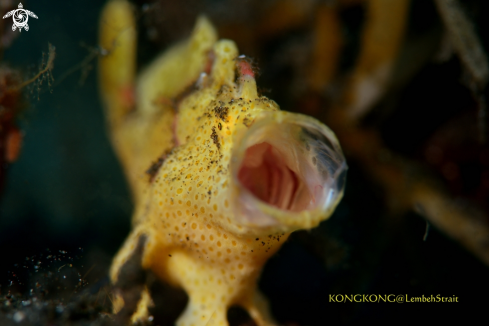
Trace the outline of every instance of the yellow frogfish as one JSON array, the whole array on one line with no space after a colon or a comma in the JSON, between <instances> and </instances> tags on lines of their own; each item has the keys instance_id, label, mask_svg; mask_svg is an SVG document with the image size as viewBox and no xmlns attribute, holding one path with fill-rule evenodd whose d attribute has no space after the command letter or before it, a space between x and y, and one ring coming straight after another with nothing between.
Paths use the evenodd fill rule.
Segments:
<instances>
[{"instance_id":1,"label":"yellow frogfish","mask_svg":"<svg viewBox=\"0 0 489 326\"><path fill-rule=\"evenodd\" d=\"M131 233L114 259L110 271L111 281L116 287L123 282L124 268L138 252L141 271L149 271L172 286L182 288L189 296L188 304L176 322L178 326L227 325L227 309L234 304L243 307L257 325L274 325L266 300L257 289L257 280L264 264L282 245L292 231L303 229L311 229L330 216L342 197L347 166L337 139L332 131L322 123L308 116L281 111L274 101L258 94L253 70L248 59L240 55L233 40L218 39L215 29L205 17L199 18L190 38L174 46L158 57L136 77L136 36L135 19L131 5L125 0L108 1L103 11L100 22L100 46L102 54L99 63L100 87L112 143L123 167L131 189L135 208ZM132 322L147 320L152 300L147 287L142 287L131 318ZM114 311L118 312L129 304L121 294L114 301Z\"/></svg>"}]
</instances>

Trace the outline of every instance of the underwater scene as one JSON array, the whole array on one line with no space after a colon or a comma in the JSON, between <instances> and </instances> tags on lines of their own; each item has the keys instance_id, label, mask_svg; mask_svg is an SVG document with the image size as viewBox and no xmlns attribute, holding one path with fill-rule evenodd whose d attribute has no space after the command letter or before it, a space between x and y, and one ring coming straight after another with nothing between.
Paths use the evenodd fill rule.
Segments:
<instances>
[{"instance_id":1,"label":"underwater scene","mask_svg":"<svg viewBox=\"0 0 489 326\"><path fill-rule=\"evenodd\" d=\"M355 325L365 323L484 321L489 291L489 168L488 89L489 3L479 0L229 0L86 0L82 1L0 0L0 325L243 325L271 326Z\"/></svg>"}]
</instances>

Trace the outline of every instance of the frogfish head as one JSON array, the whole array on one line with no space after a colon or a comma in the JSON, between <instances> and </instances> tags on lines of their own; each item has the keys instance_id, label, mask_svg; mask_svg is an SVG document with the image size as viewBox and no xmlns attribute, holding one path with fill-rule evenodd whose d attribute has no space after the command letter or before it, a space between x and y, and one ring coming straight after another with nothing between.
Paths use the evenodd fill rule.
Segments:
<instances>
[{"instance_id":1,"label":"frogfish head","mask_svg":"<svg viewBox=\"0 0 489 326\"><path fill-rule=\"evenodd\" d=\"M173 124L177 146L168 155L158 174L158 191L165 200L167 209L199 216L237 234L267 234L313 228L331 215L343 195L347 165L336 136L329 128L316 119L300 114L281 111L274 101L258 94L253 70L248 59L238 55L237 46L230 40L221 40L212 44L206 55L209 63L201 65L210 67L207 71L203 70L192 89L180 100Z\"/></svg>"}]
</instances>

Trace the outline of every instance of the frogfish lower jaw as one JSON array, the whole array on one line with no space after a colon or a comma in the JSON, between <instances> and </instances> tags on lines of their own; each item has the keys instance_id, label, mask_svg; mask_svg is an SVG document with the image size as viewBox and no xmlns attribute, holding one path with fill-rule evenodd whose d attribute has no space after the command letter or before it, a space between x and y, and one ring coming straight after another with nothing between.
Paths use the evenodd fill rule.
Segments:
<instances>
[{"instance_id":1,"label":"frogfish lower jaw","mask_svg":"<svg viewBox=\"0 0 489 326\"><path fill-rule=\"evenodd\" d=\"M337 139L330 129L315 119L304 115L280 111L267 111L258 116L248 130L244 131L235 143L231 163L231 170L234 195L235 218L237 223L250 227L261 229L265 232L275 231L288 232L304 228L312 228L330 215L342 197L347 167Z\"/></svg>"}]
</instances>

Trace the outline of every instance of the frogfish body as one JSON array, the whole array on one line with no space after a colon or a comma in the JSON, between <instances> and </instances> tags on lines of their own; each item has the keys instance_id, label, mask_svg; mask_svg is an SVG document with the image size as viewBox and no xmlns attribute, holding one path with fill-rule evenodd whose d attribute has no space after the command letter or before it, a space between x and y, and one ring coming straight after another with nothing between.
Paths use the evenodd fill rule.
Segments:
<instances>
[{"instance_id":1,"label":"frogfish body","mask_svg":"<svg viewBox=\"0 0 489 326\"><path fill-rule=\"evenodd\" d=\"M152 272L167 283L184 289L189 297L188 305L177 321L177 325L227 325L226 312L231 305L243 306L258 325L274 325L268 310L266 300L257 290L257 280L264 264L279 248L291 232L300 229L310 229L329 217L342 197L347 166L336 137L330 129L311 117L281 111L275 102L258 94L254 74L248 59L240 55L234 41L218 39L214 28L205 17L199 18L190 39L177 44L159 57L136 77L136 30L131 6L124 0L115 0L108 3L102 13L100 27L100 45L105 53L100 59L100 86L112 142L131 187L135 208L132 231L113 261L109 276L116 286L121 283L124 267L139 249L141 253L141 268ZM148 307L152 304L149 290L144 287L132 317L133 323L148 318ZM114 311L118 311L128 304L121 295L115 300Z\"/></svg>"}]
</instances>

